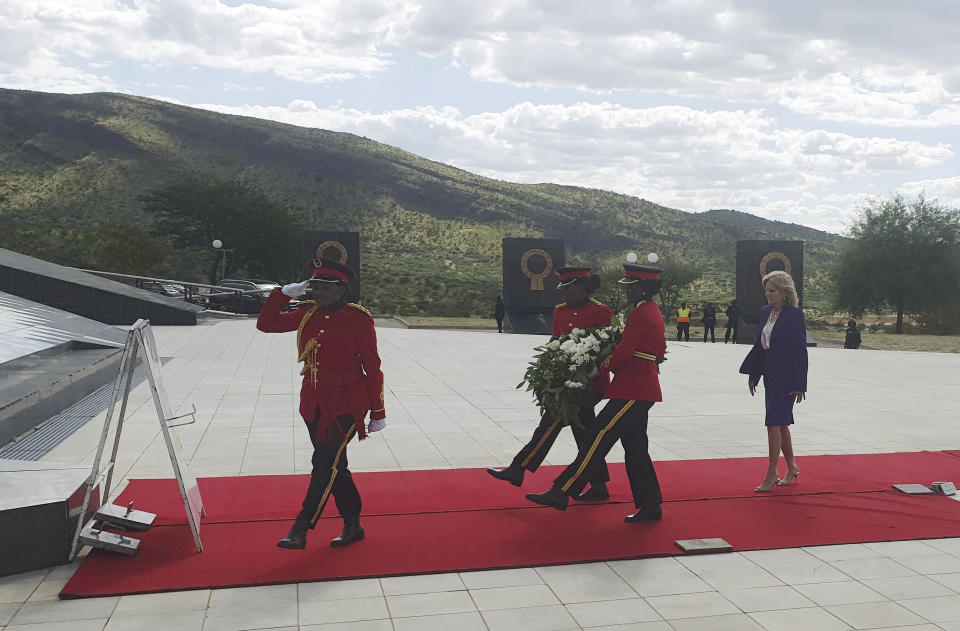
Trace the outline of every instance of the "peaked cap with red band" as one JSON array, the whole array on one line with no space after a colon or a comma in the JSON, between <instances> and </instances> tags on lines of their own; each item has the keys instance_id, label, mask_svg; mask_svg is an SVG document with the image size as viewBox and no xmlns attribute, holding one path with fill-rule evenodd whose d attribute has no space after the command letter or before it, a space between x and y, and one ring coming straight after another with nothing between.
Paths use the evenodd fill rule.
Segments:
<instances>
[{"instance_id":1,"label":"peaked cap with red band","mask_svg":"<svg viewBox=\"0 0 960 631\"><path fill-rule=\"evenodd\" d=\"M560 281L557 287L561 288L569 285L581 278L590 278L591 267L566 266L557 268L556 273Z\"/></svg>"},{"instance_id":2,"label":"peaked cap with red band","mask_svg":"<svg viewBox=\"0 0 960 631\"><path fill-rule=\"evenodd\" d=\"M312 277L308 280L311 282L340 282L347 284L357 276L354 271L338 262L331 259L318 259L314 261L314 269Z\"/></svg>"},{"instance_id":3,"label":"peaked cap with red band","mask_svg":"<svg viewBox=\"0 0 960 631\"><path fill-rule=\"evenodd\" d=\"M617 282L625 285L645 280L660 280L663 270L658 267L647 265L642 265L634 263L623 263L625 277Z\"/></svg>"}]
</instances>

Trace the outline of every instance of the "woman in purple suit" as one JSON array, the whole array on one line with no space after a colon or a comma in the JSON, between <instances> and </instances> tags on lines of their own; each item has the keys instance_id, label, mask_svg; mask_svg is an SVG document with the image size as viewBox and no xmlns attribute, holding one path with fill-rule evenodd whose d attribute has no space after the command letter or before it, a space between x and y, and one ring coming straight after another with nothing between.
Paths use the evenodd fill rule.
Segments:
<instances>
[{"instance_id":1,"label":"woman in purple suit","mask_svg":"<svg viewBox=\"0 0 960 631\"><path fill-rule=\"evenodd\" d=\"M760 321L762 328L753 347L740 368L740 372L749 375L748 387L752 397L762 375L765 389L765 423L768 437L769 459L767 472L761 484L755 488L755 492L770 492L775 485L790 486L797 479L799 472L794 456L789 426L794 423L793 406L805 398L808 364L805 324L803 313L798 307L798 299L794 283L790 275L782 271L774 271L764 276L762 280L768 304L762 308ZM778 458L782 451L787 464L787 472L782 480L778 478Z\"/></svg>"}]
</instances>

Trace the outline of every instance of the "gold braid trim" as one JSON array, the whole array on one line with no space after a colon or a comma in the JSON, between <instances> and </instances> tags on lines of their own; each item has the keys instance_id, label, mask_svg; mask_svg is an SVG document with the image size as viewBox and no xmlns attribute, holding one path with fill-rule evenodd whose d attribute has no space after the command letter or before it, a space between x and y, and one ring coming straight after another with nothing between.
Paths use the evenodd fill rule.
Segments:
<instances>
[{"instance_id":1,"label":"gold braid trim","mask_svg":"<svg viewBox=\"0 0 960 631\"><path fill-rule=\"evenodd\" d=\"M305 362L300 375L308 375L313 386L316 387L317 383L318 368L317 363L317 353L318 343L316 339L310 339L306 344L302 344L302 333L305 326L310 319L318 309L316 305L307 310L302 319L297 331L298 362Z\"/></svg>"},{"instance_id":2,"label":"gold braid trim","mask_svg":"<svg viewBox=\"0 0 960 631\"><path fill-rule=\"evenodd\" d=\"M372 317L372 313L369 310L362 306L355 303L346 303L346 306L352 307L361 311Z\"/></svg>"}]
</instances>

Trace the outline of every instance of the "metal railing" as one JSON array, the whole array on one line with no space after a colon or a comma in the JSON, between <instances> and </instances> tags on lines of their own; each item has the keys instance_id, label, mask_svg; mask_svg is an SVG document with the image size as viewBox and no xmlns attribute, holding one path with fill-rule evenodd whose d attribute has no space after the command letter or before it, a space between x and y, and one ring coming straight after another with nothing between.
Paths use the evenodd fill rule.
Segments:
<instances>
[{"instance_id":1,"label":"metal railing","mask_svg":"<svg viewBox=\"0 0 960 631\"><path fill-rule=\"evenodd\" d=\"M135 287L142 288L145 282L154 282L160 284L176 285L183 288L183 294L179 296L165 296L176 299L180 299L195 304L205 305L208 298L235 297L238 311L242 311L243 295L248 294L257 294L264 291L260 289L246 290L215 285L171 279L167 279L94 270L70 267L74 270L102 276L132 280ZM199 293L201 288L220 291L206 293Z\"/></svg>"}]
</instances>

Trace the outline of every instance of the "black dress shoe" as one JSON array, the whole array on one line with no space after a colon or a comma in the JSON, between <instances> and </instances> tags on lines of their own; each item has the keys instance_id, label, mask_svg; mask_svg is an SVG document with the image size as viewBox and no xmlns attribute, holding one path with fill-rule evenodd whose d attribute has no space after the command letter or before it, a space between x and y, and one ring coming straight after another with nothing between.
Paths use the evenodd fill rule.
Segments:
<instances>
[{"instance_id":1,"label":"black dress shoe","mask_svg":"<svg viewBox=\"0 0 960 631\"><path fill-rule=\"evenodd\" d=\"M295 521L293 526L287 535L277 543L277 547L288 549L304 549L306 545L306 541L308 526Z\"/></svg>"},{"instance_id":2,"label":"black dress shoe","mask_svg":"<svg viewBox=\"0 0 960 631\"><path fill-rule=\"evenodd\" d=\"M600 501L607 500L611 497L605 484L603 485L592 485L589 490L574 496L573 499L580 501Z\"/></svg>"},{"instance_id":3,"label":"black dress shoe","mask_svg":"<svg viewBox=\"0 0 960 631\"><path fill-rule=\"evenodd\" d=\"M656 509L639 509L636 513L629 515L624 518L624 521L628 523L634 523L648 521L656 521L662 519L662 511L658 508Z\"/></svg>"},{"instance_id":4,"label":"black dress shoe","mask_svg":"<svg viewBox=\"0 0 960 631\"><path fill-rule=\"evenodd\" d=\"M488 468L487 471L490 475L498 479L507 481L517 487L521 487L524 476L524 468L517 469L510 467L500 469Z\"/></svg>"},{"instance_id":5,"label":"black dress shoe","mask_svg":"<svg viewBox=\"0 0 960 631\"><path fill-rule=\"evenodd\" d=\"M544 493L536 494L530 493L526 494L526 498L531 501L543 505L548 506L564 512L567 508L568 502L568 497L558 488L555 487Z\"/></svg>"},{"instance_id":6,"label":"black dress shoe","mask_svg":"<svg viewBox=\"0 0 960 631\"><path fill-rule=\"evenodd\" d=\"M350 517L344 516L345 527L339 536L330 541L330 545L336 547L346 546L365 538L365 533L359 522L359 517Z\"/></svg>"}]
</instances>

